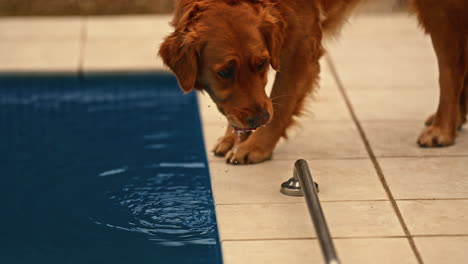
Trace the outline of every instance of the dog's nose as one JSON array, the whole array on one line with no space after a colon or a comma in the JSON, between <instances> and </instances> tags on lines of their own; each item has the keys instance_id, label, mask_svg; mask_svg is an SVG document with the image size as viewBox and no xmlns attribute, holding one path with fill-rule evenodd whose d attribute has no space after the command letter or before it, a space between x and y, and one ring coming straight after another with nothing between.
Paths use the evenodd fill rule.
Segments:
<instances>
[{"instance_id":1,"label":"dog's nose","mask_svg":"<svg viewBox=\"0 0 468 264\"><path fill-rule=\"evenodd\" d=\"M251 117L247 120L250 127L252 128L256 128L265 124L270 120L270 115L268 111L262 111L264 112L260 112Z\"/></svg>"}]
</instances>

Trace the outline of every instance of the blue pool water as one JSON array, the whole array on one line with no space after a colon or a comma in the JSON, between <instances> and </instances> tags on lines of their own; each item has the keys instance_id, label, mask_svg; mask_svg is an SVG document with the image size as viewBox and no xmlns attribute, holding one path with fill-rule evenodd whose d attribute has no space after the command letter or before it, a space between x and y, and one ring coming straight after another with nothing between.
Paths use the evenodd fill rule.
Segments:
<instances>
[{"instance_id":1,"label":"blue pool water","mask_svg":"<svg viewBox=\"0 0 468 264\"><path fill-rule=\"evenodd\" d=\"M158 74L98 75L82 77L60 75L52 76L0 76L0 210L0 263L45 263L49 264L82 263L132 263L175 264L190 263L217 264L222 262L206 157L195 92L184 96L171 75Z\"/></svg>"}]
</instances>

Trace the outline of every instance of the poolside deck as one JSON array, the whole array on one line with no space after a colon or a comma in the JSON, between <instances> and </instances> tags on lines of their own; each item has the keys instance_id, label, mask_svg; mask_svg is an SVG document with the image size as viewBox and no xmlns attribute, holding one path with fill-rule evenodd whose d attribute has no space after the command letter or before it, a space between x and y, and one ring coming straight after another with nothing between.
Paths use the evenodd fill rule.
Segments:
<instances>
[{"instance_id":1,"label":"poolside deck","mask_svg":"<svg viewBox=\"0 0 468 264\"><path fill-rule=\"evenodd\" d=\"M308 105L309 113L301 118L300 127L292 128L290 141L279 144L272 161L253 166L234 166L225 164L223 159L215 157L209 152L218 137L223 134L226 123L206 96L199 97L225 264L262 263L321 263L322 257L303 199L283 196L279 191L280 184L291 175L294 161L300 158L307 159L321 190L320 196L339 255L344 263L464 263L468 257L468 145L468 133L466 128L460 132L455 146L446 148L423 149L416 146L416 139L422 128L424 119L436 109L438 95L437 68L429 37L423 34L412 16L398 14L361 15L352 20L338 40L327 40L328 55L322 60L323 72L319 90ZM22 72L55 71L85 74L96 71L113 71L158 70L165 69L156 54L158 45L171 29L168 24L169 16L127 16L129 17L0 18L0 72Z\"/></svg>"}]
</instances>

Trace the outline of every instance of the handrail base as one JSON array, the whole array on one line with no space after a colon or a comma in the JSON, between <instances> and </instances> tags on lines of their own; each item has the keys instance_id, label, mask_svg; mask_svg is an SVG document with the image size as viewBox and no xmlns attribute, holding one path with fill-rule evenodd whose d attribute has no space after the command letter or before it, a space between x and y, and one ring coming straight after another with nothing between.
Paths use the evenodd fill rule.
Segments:
<instances>
[{"instance_id":1,"label":"handrail base","mask_svg":"<svg viewBox=\"0 0 468 264\"><path fill-rule=\"evenodd\" d=\"M287 181L282 183L281 186L280 192L285 195L290 196L302 196L304 195L298 179L297 180L294 176ZM319 185L315 182L314 182L317 192L319 192Z\"/></svg>"}]
</instances>

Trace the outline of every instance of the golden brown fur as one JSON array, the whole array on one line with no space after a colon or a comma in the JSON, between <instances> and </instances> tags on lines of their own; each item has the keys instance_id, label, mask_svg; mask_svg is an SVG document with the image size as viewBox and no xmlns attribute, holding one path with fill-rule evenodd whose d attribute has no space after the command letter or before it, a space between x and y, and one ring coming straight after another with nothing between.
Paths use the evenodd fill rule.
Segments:
<instances>
[{"instance_id":1,"label":"golden brown fur","mask_svg":"<svg viewBox=\"0 0 468 264\"><path fill-rule=\"evenodd\" d=\"M225 156L229 163L244 164L261 162L270 158L280 137L286 135L286 129L292 124L294 115L300 114L304 100L316 84L320 70L319 59L323 55L322 40L323 34L337 32L359 0L178 0L173 22L175 29L161 45L159 53L163 60L177 76L181 88L186 92L196 89L207 91L219 109L226 117L229 123L227 131L214 150L216 155ZM438 111L427 121L428 126L417 142L422 146L442 146L454 144L457 129L466 119L468 101L467 80L467 45L468 5L466 0L414 0L412 5L422 25L432 38L439 62L441 95ZM265 93L268 67L268 63L277 71L272 91L269 97ZM232 132L233 127L237 130L247 130L239 140ZM250 133L250 129L257 129L256 133Z\"/></svg>"},{"instance_id":2,"label":"golden brown fur","mask_svg":"<svg viewBox=\"0 0 468 264\"><path fill-rule=\"evenodd\" d=\"M423 131L418 140L418 144L425 147L453 145L458 131L466 121L468 97L468 1L462 0L446 0L442 1L432 0L414 0L411 2L413 10L417 15L421 25L431 37L434 49L437 57L439 69L439 76L440 96L438 110L426 122L427 128Z\"/></svg>"}]
</instances>

